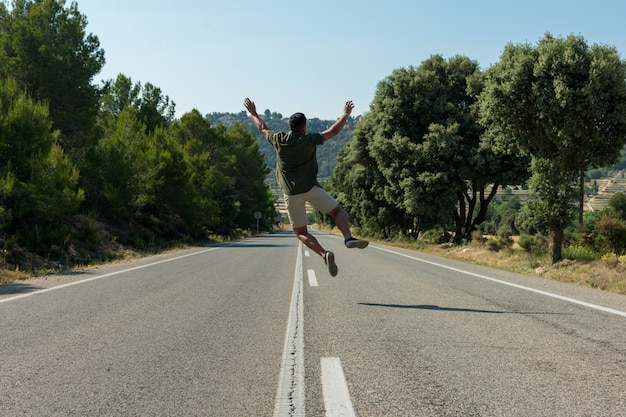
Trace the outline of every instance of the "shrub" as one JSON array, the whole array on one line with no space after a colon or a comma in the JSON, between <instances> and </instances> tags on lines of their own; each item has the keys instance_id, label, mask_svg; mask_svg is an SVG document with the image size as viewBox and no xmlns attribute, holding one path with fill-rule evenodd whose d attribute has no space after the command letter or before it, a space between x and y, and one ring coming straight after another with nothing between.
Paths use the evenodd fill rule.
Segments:
<instances>
[{"instance_id":1,"label":"shrub","mask_svg":"<svg viewBox=\"0 0 626 417\"><path fill-rule=\"evenodd\" d=\"M626 250L626 224L623 220L605 214L598 223L598 231L599 235L606 239L611 247L612 251L618 254L623 254Z\"/></svg>"},{"instance_id":2,"label":"shrub","mask_svg":"<svg viewBox=\"0 0 626 417\"><path fill-rule=\"evenodd\" d=\"M489 250L494 252L498 252L506 248L510 249L513 245L513 241L509 235L505 234L500 234L497 238L487 239L486 245Z\"/></svg>"},{"instance_id":3,"label":"shrub","mask_svg":"<svg viewBox=\"0 0 626 417\"><path fill-rule=\"evenodd\" d=\"M428 230L422 233L419 238L420 241L433 244L439 244L446 243L450 241L450 236L443 227L438 226Z\"/></svg>"},{"instance_id":4,"label":"shrub","mask_svg":"<svg viewBox=\"0 0 626 417\"><path fill-rule=\"evenodd\" d=\"M567 259L576 260L587 262L593 261L599 259L599 255L583 246L579 245L574 245L563 248L563 257Z\"/></svg>"},{"instance_id":5,"label":"shrub","mask_svg":"<svg viewBox=\"0 0 626 417\"><path fill-rule=\"evenodd\" d=\"M608 253L604 254L601 258L601 261L608 265L609 266L614 268L615 267L620 263L619 257L614 253L610 252L612 253Z\"/></svg>"},{"instance_id":6,"label":"shrub","mask_svg":"<svg viewBox=\"0 0 626 417\"><path fill-rule=\"evenodd\" d=\"M542 235L538 234L533 236L526 234L521 234L518 243L523 250L532 255L537 255L542 252L547 251L548 247L548 241L546 237Z\"/></svg>"}]
</instances>

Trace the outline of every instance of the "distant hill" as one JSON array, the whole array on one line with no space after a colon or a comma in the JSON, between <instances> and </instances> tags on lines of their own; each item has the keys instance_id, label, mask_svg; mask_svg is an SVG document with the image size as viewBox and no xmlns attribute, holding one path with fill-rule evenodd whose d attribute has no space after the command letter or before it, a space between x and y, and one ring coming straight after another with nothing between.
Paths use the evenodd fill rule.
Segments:
<instances>
[{"instance_id":1,"label":"distant hill","mask_svg":"<svg viewBox=\"0 0 626 417\"><path fill-rule=\"evenodd\" d=\"M274 181L274 174L276 159L274 150L262 135L257 130L247 112L243 111L239 113L210 113L205 116L212 125L216 125L221 124L228 127L238 123L247 126L254 133L258 140L260 152L264 155L266 164L271 171L270 181ZM322 146L318 147L317 154L319 169L319 178L322 180L331 176L336 164L336 158L338 153L348 142L351 138L353 129L360 118L360 116L349 118L344 129L338 136L327 142ZM261 116L271 130L278 131L284 131L288 130L288 120L289 116L285 117L281 114L266 110ZM307 123L307 128L309 132L322 132L331 126L336 120L322 120L318 118L308 118Z\"/></svg>"},{"instance_id":2,"label":"distant hill","mask_svg":"<svg viewBox=\"0 0 626 417\"><path fill-rule=\"evenodd\" d=\"M585 179L585 188L586 192L584 209L587 211L599 211L606 208L610 199L615 193L620 192L626 194L626 147L622 150L618 163L606 167L591 169L587 171ZM523 204L528 198L529 192L527 187L506 187L497 191L502 200L507 201L515 197Z\"/></svg>"}]
</instances>

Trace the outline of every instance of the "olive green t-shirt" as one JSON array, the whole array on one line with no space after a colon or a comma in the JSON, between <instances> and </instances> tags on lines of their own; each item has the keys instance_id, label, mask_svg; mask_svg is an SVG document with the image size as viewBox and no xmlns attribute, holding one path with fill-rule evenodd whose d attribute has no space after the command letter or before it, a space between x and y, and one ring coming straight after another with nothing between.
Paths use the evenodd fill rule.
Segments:
<instances>
[{"instance_id":1,"label":"olive green t-shirt","mask_svg":"<svg viewBox=\"0 0 626 417\"><path fill-rule=\"evenodd\" d=\"M319 185L317 180L318 168L316 153L317 146L324 144L324 139L321 133L317 133L297 134L289 131L287 132L272 132L267 135L267 140L275 148L277 157L276 162L276 173L278 182L283 192L288 195L294 195L304 193L308 191L316 185Z\"/></svg>"}]
</instances>

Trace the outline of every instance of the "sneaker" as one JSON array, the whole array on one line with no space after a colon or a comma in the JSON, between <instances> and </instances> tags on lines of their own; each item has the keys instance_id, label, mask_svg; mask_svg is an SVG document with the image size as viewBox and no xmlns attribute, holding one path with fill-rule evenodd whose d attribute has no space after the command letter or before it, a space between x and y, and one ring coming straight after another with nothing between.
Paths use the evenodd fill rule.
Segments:
<instances>
[{"instance_id":1,"label":"sneaker","mask_svg":"<svg viewBox=\"0 0 626 417\"><path fill-rule=\"evenodd\" d=\"M357 239L353 237L349 237L351 238L345 240L345 246L348 248L357 248L362 249L367 247L369 243L367 240Z\"/></svg>"},{"instance_id":2,"label":"sneaker","mask_svg":"<svg viewBox=\"0 0 626 417\"><path fill-rule=\"evenodd\" d=\"M330 251L327 251L324 257L324 260L328 268L329 272L332 277L336 276L338 272L338 268L335 262L334 255L334 253Z\"/></svg>"}]
</instances>

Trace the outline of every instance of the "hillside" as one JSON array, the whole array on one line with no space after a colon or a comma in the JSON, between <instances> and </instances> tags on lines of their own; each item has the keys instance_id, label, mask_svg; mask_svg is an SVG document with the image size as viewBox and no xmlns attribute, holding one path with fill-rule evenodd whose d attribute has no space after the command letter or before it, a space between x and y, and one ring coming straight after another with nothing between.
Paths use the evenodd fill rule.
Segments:
<instances>
[{"instance_id":1,"label":"hillside","mask_svg":"<svg viewBox=\"0 0 626 417\"><path fill-rule=\"evenodd\" d=\"M626 175L624 170L617 170L615 171L611 171L608 175L598 179L589 181L585 184L587 188L598 189L597 193L592 194L587 203L587 209L593 211L598 211L607 207L609 199L616 193L619 192L626 193Z\"/></svg>"},{"instance_id":2,"label":"hillside","mask_svg":"<svg viewBox=\"0 0 626 417\"><path fill-rule=\"evenodd\" d=\"M587 178L585 182L585 189L587 190L585 198L585 211L600 211L606 208L609 200L615 193L619 192L626 193L626 169L617 169L613 167L603 170L603 175L593 178ZM507 201L514 197L523 203L527 200L529 193L527 189L520 187L507 187L507 188L499 190L498 194L502 200Z\"/></svg>"}]
</instances>

